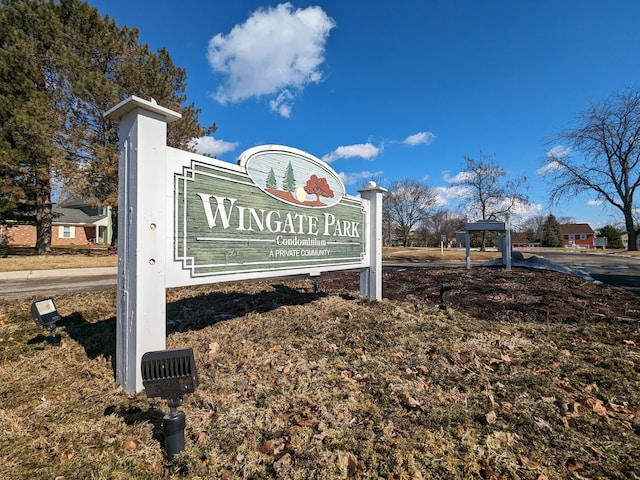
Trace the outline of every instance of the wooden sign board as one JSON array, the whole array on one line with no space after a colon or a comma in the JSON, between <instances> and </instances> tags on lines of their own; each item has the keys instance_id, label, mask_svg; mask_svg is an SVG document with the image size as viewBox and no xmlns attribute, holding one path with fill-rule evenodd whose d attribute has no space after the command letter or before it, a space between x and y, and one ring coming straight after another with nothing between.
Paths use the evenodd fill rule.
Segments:
<instances>
[{"instance_id":1,"label":"wooden sign board","mask_svg":"<svg viewBox=\"0 0 640 480\"><path fill-rule=\"evenodd\" d=\"M365 267L368 253L366 211L361 198L347 196L341 180L327 165L309 154L287 146L265 146L253 148L242 154L235 165L175 150L169 148L169 162L174 172L174 215L173 258L167 278L169 286L173 286L286 274L306 273L311 269L321 271Z\"/></svg>"}]
</instances>

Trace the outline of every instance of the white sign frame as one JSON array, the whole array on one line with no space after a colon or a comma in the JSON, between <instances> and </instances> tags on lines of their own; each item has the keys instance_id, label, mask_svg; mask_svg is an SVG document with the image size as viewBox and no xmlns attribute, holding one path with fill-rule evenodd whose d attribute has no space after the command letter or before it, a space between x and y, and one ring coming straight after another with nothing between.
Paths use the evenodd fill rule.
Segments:
<instances>
[{"instance_id":1,"label":"white sign frame","mask_svg":"<svg viewBox=\"0 0 640 480\"><path fill-rule=\"evenodd\" d=\"M116 346L116 382L129 391L140 391L143 387L140 367L142 355L149 351L166 349L166 288L253 278L262 278L356 268L360 269L360 295L378 300L382 300L382 196L387 191L371 182L360 192L361 197L351 197L350 201L360 202L365 221L363 225L366 249L360 260L339 265L318 265L266 270L207 277L193 277L174 257L175 202L174 193L176 173L190 167L194 161L206 163L242 174L246 173L242 167L166 146L167 124L180 118L180 114L138 97L132 96L105 113L105 117L120 123L119 134L120 159L119 164L118 265L118 280Z\"/></svg>"}]
</instances>

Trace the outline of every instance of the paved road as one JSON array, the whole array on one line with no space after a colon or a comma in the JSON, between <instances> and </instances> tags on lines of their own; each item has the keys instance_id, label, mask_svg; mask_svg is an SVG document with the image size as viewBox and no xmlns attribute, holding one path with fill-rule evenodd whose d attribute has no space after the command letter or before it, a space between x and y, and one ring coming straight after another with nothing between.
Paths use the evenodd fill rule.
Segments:
<instances>
[{"instance_id":1,"label":"paved road","mask_svg":"<svg viewBox=\"0 0 640 480\"><path fill-rule=\"evenodd\" d=\"M42 298L71 292L104 290L115 288L117 284L117 268L85 268L83 269L68 269L49 271L10 272L0 273L0 299L10 300L35 297Z\"/></svg>"},{"instance_id":2,"label":"paved road","mask_svg":"<svg viewBox=\"0 0 640 480\"><path fill-rule=\"evenodd\" d=\"M0 299L10 300L14 299L49 296L80 291L104 290L115 288L117 283L116 268L92 268L94 269L61 270L44 272L40 271L0 273ZM542 252L537 251L524 252L548 259L570 267L584 269L595 279L607 284L625 288L640 296L640 258L617 255L598 254L575 251L549 251ZM435 266L435 264L414 264L408 263L401 266ZM454 266L464 266L464 262L455 262Z\"/></svg>"},{"instance_id":3,"label":"paved road","mask_svg":"<svg viewBox=\"0 0 640 480\"><path fill-rule=\"evenodd\" d=\"M606 284L625 288L635 294L640 296L640 257L635 257L602 253L598 253L575 251L570 250L568 251L534 251L526 252L570 267L581 269L589 273L591 277Z\"/></svg>"}]
</instances>

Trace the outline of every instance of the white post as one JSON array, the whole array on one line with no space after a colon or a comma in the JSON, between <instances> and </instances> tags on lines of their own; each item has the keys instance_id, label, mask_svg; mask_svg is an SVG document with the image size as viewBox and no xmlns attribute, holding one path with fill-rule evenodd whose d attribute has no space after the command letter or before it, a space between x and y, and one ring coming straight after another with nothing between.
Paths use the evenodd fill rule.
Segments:
<instances>
[{"instance_id":1,"label":"white post","mask_svg":"<svg viewBox=\"0 0 640 480\"><path fill-rule=\"evenodd\" d=\"M118 271L117 324L116 329L116 382L128 391L136 392L143 389L140 366L142 355L148 351L166 349L166 291L165 286L166 256L166 202L165 181L167 154L167 123L179 119L180 114L134 96L120 103L104 114L107 118L120 122L119 133L119 152Z\"/></svg>"},{"instance_id":2,"label":"white post","mask_svg":"<svg viewBox=\"0 0 640 480\"><path fill-rule=\"evenodd\" d=\"M511 240L510 221L510 217L507 213L505 223L505 249L507 253L506 260L506 270L511 272L512 268L512 249Z\"/></svg>"},{"instance_id":3,"label":"white post","mask_svg":"<svg viewBox=\"0 0 640 480\"><path fill-rule=\"evenodd\" d=\"M369 254L369 266L361 269L360 280L360 295L377 300L382 300L382 199L384 194L387 190L381 187L377 187L375 182L369 182L364 190L358 190L362 198L368 201L368 214L369 230L368 234Z\"/></svg>"}]
</instances>

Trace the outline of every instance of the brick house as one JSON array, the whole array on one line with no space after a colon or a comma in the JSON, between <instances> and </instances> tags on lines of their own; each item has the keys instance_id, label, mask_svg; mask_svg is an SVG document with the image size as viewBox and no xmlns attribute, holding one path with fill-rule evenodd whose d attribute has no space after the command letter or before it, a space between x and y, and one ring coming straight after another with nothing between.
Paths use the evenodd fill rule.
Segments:
<instances>
[{"instance_id":1,"label":"brick house","mask_svg":"<svg viewBox=\"0 0 640 480\"><path fill-rule=\"evenodd\" d=\"M594 241L595 233L588 223L581 223L579 224L564 224L560 225L562 235L565 247L576 248L594 248Z\"/></svg>"},{"instance_id":2,"label":"brick house","mask_svg":"<svg viewBox=\"0 0 640 480\"><path fill-rule=\"evenodd\" d=\"M81 202L67 202L62 206L55 203L52 207L53 216L51 246L99 244L110 244L113 235L110 207L93 207ZM19 222L8 221L0 225L1 243L14 246L36 246L36 225Z\"/></svg>"}]
</instances>

